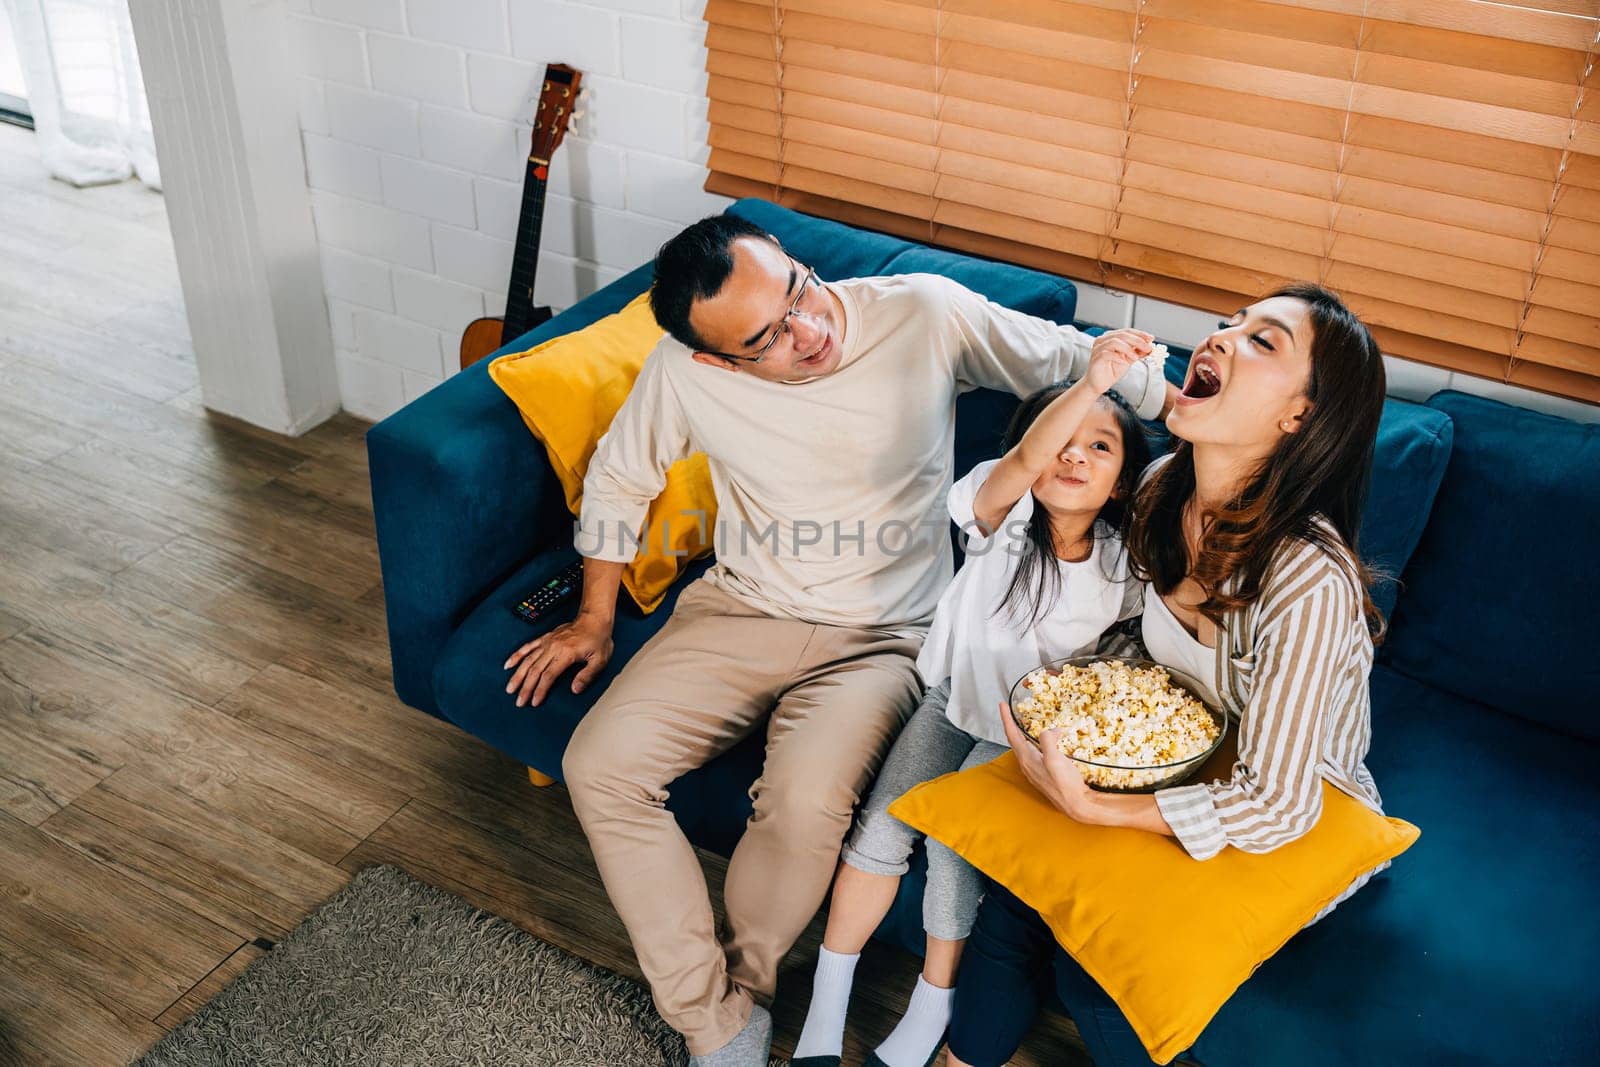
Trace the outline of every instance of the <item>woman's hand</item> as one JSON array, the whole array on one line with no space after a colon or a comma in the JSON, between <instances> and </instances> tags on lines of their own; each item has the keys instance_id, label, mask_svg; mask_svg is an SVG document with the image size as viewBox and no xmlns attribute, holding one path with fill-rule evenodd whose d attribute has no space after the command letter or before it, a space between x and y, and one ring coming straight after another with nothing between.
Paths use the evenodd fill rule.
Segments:
<instances>
[{"instance_id":1,"label":"woman's hand","mask_svg":"<svg viewBox=\"0 0 1600 1067\"><path fill-rule=\"evenodd\" d=\"M1094 791L1085 781L1075 762L1060 750L1058 729L1043 732L1037 749L1016 723L1006 702L999 705L1006 735L1029 782L1056 808L1074 820L1087 824L1133 828L1170 837L1175 836L1160 809L1154 795L1119 795Z\"/></svg>"},{"instance_id":2,"label":"woman's hand","mask_svg":"<svg viewBox=\"0 0 1600 1067\"><path fill-rule=\"evenodd\" d=\"M1134 329L1117 329L1096 337L1093 342L1089 367L1083 379L1097 394L1105 394L1139 360L1153 352L1154 335Z\"/></svg>"},{"instance_id":3,"label":"woman's hand","mask_svg":"<svg viewBox=\"0 0 1600 1067\"><path fill-rule=\"evenodd\" d=\"M1077 821L1087 823L1100 823L1099 795L1088 786L1074 762L1059 749L1059 730L1050 730L1041 734L1037 748L1016 723L1007 702L1002 701L999 706L1007 738L1028 781L1056 808Z\"/></svg>"}]
</instances>

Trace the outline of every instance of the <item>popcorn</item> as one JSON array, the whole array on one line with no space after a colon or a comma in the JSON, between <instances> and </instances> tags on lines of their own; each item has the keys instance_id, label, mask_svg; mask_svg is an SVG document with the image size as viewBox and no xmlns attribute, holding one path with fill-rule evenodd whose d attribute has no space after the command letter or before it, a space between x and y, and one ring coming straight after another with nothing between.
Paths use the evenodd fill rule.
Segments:
<instances>
[{"instance_id":1,"label":"popcorn","mask_svg":"<svg viewBox=\"0 0 1600 1067\"><path fill-rule=\"evenodd\" d=\"M1164 365L1169 355L1168 348L1164 343L1154 342L1152 348L1152 352L1140 361L1148 365L1151 375L1157 378L1164 377Z\"/></svg>"},{"instance_id":2,"label":"popcorn","mask_svg":"<svg viewBox=\"0 0 1600 1067\"><path fill-rule=\"evenodd\" d=\"M1093 786L1124 792L1162 785L1182 772L1172 765L1204 755L1213 747L1222 728L1215 717L1197 698L1173 684L1166 669L1158 665L1139 668L1115 659L1092 662L1086 666L1065 665L1059 670L1041 667L1027 675L1020 684L1029 694L1016 702L1013 710L1021 727L1035 740L1048 729L1061 729L1060 750L1076 760L1086 782Z\"/></svg>"}]
</instances>

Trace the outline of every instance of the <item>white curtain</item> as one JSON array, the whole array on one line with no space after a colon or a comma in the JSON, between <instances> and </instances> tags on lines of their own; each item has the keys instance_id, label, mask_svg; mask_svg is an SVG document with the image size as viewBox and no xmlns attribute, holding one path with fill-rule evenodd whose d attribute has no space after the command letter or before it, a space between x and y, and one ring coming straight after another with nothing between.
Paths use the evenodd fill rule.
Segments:
<instances>
[{"instance_id":1,"label":"white curtain","mask_svg":"<svg viewBox=\"0 0 1600 1067\"><path fill-rule=\"evenodd\" d=\"M2 0L10 17L43 161L56 177L79 186L113 182L133 176L153 188L161 187L152 131L126 0Z\"/></svg>"}]
</instances>

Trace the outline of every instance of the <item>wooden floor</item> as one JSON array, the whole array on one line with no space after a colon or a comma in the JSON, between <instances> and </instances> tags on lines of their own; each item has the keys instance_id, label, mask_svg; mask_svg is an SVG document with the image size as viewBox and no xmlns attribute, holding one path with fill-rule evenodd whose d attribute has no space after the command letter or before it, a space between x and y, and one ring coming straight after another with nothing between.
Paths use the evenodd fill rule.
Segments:
<instances>
[{"instance_id":1,"label":"wooden floor","mask_svg":"<svg viewBox=\"0 0 1600 1067\"><path fill-rule=\"evenodd\" d=\"M295 440L268 434L203 410L161 196L131 184L81 191L47 179L27 132L0 125L0 1064L124 1065L206 1000L276 940L368 863L393 863L592 961L637 977L626 936L607 903L563 789L531 789L520 766L452 727L401 705L392 693L361 422L344 415ZM865 959L848 1053L856 1061L889 1029L915 978L910 956L875 945ZM787 1050L799 1028L817 936L816 924L790 959L778 1011L778 1047ZM1075 1034L1059 1019L1035 1036L1019 1063L1079 1063ZM721 861L707 856L708 877L720 886Z\"/></svg>"}]
</instances>

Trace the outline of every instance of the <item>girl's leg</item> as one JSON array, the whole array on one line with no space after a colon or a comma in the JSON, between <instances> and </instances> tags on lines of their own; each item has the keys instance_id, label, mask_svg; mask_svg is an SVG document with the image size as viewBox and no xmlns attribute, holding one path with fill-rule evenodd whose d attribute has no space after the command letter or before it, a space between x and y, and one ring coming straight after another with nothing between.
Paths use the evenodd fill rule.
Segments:
<instances>
[{"instance_id":1,"label":"girl's leg","mask_svg":"<svg viewBox=\"0 0 1600 1067\"><path fill-rule=\"evenodd\" d=\"M926 844L928 874L924 900L924 927L929 937L923 976L935 986L952 987L966 940L971 932L983 894L985 881L982 874L942 843L929 839ZM964 771L989 762L1008 751L1006 746L977 739L958 769Z\"/></svg>"},{"instance_id":2,"label":"girl's leg","mask_svg":"<svg viewBox=\"0 0 1600 1067\"><path fill-rule=\"evenodd\" d=\"M944 1043L952 1013L957 971L966 939L943 939L928 932L924 965L906 1010L892 1032L877 1046L866 1067L922 1067L930 1063ZM936 893L930 862L929 882L925 894L925 909L928 899ZM929 839L929 847L937 844Z\"/></svg>"},{"instance_id":3,"label":"girl's leg","mask_svg":"<svg viewBox=\"0 0 1600 1067\"><path fill-rule=\"evenodd\" d=\"M814 981L811 1004L794 1054L797 1065L808 1060L817 1067L838 1062L854 968L859 952L890 910L916 840L916 832L887 813L888 806L910 788L955 769L973 745L971 737L952 725L945 714L948 688L941 686L930 689L894 744L863 807L846 846L830 900L828 921Z\"/></svg>"},{"instance_id":4,"label":"girl's leg","mask_svg":"<svg viewBox=\"0 0 1600 1067\"><path fill-rule=\"evenodd\" d=\"M924 896L924 927L927 933L925 962L908 1008L895 1028L875 1051L876 1058L867 1062L892 1067L923 1067L943 1044L952 1013L958 966L982 896L982 875L944 845L927 838L928 875Z\"/></svg>"},{"instance_id":5,"label":"girl's leg","mask_svg":"<svg viewBox=\"0 0 1600 1067\"><path fill-rule=\"evenodd\" d=\"M972 930L984 889L983 875L942 843L928 838L926 845L928 871L924 900L924 928L928 936L924 967L908 1010L895 1029L876 1051L878 1061L891 1067L924 1067L944 1041L954 1006L953 988L966 941ZM960 766L961 771L990 761L1006 751L1006 747L977 739Z\"/></svg>"},{"instance_id":6,"label":"girl's leg","mask_svg":"<svg viewBox=\"0 0 1600 1067\"><path fill-rule=\"evenodd\" d=\"M929 933L926 940L925 958L922 976L929 983L940 988L954 988L960 961L967 938L945 939Z\"/></svg>"},{"instance_id":7,"label":"girl's leg","mask_svg":"<svg viewBox=\"0 0 1600 1067\"><path fill-rule=\"evenodd\" d=\"M926 845L928 875L923 904L924 928L927 934L927 946L922 974L927 981L938 987L953 988L966 940L971 932L983 894L984 876L944 844L929 838Z\"/></svg>"},{"instance_id":8,"label":"girl's leg","mask_svg":"<svg viewBox=\"0 0 1600 1067\"><path fill-rule=\"evenodd\" d=\"M1049 930L1036 913L1003 887L989 885L961 962L949 1032L949 1063L954 1067L1002 1067L1014 1054L1038 1013L1043 981L1047 980L1054 942Z\"/></svg>"},{"instance_id":9,"label":"girl's leg","mask_svg":"<svg viewBox=\"0 0 1600 1067\"><path fill-rule=\"evenodd\" d=\"M887 812L890 804L915 786L959 768L974 746L976 740L950 722L945 713L948 688L943 684L929 690L890 750L846 844L830 902L824 944L833 952L858 953L890 910L919 834Z\"/></svg>"},{"instance_id":10,"label":"girl's leg","mask_svg":"<svg viewBox=\"0 0 1600 1067\"><path fill-rule=\"evenodd\" d=\"M846 862L840 862L830 899L828 917L822 946L835 953L847 955L858 954L892 908L901 880L901 875L874 873L859 869Z\"/></svg>"},{"instance_id":11,"label":"girl's leg","mask_svg":"<svg viewBox=\"0 0 1600 1067\"><path fill-rule=\"evenodd\" d=\"M1153 1067L1154 1063L1116 1003L1068 953L1057 947L1053 957L1057 993L1077 1027L1096 1067Z\"/></svg>"}]
</instances>

